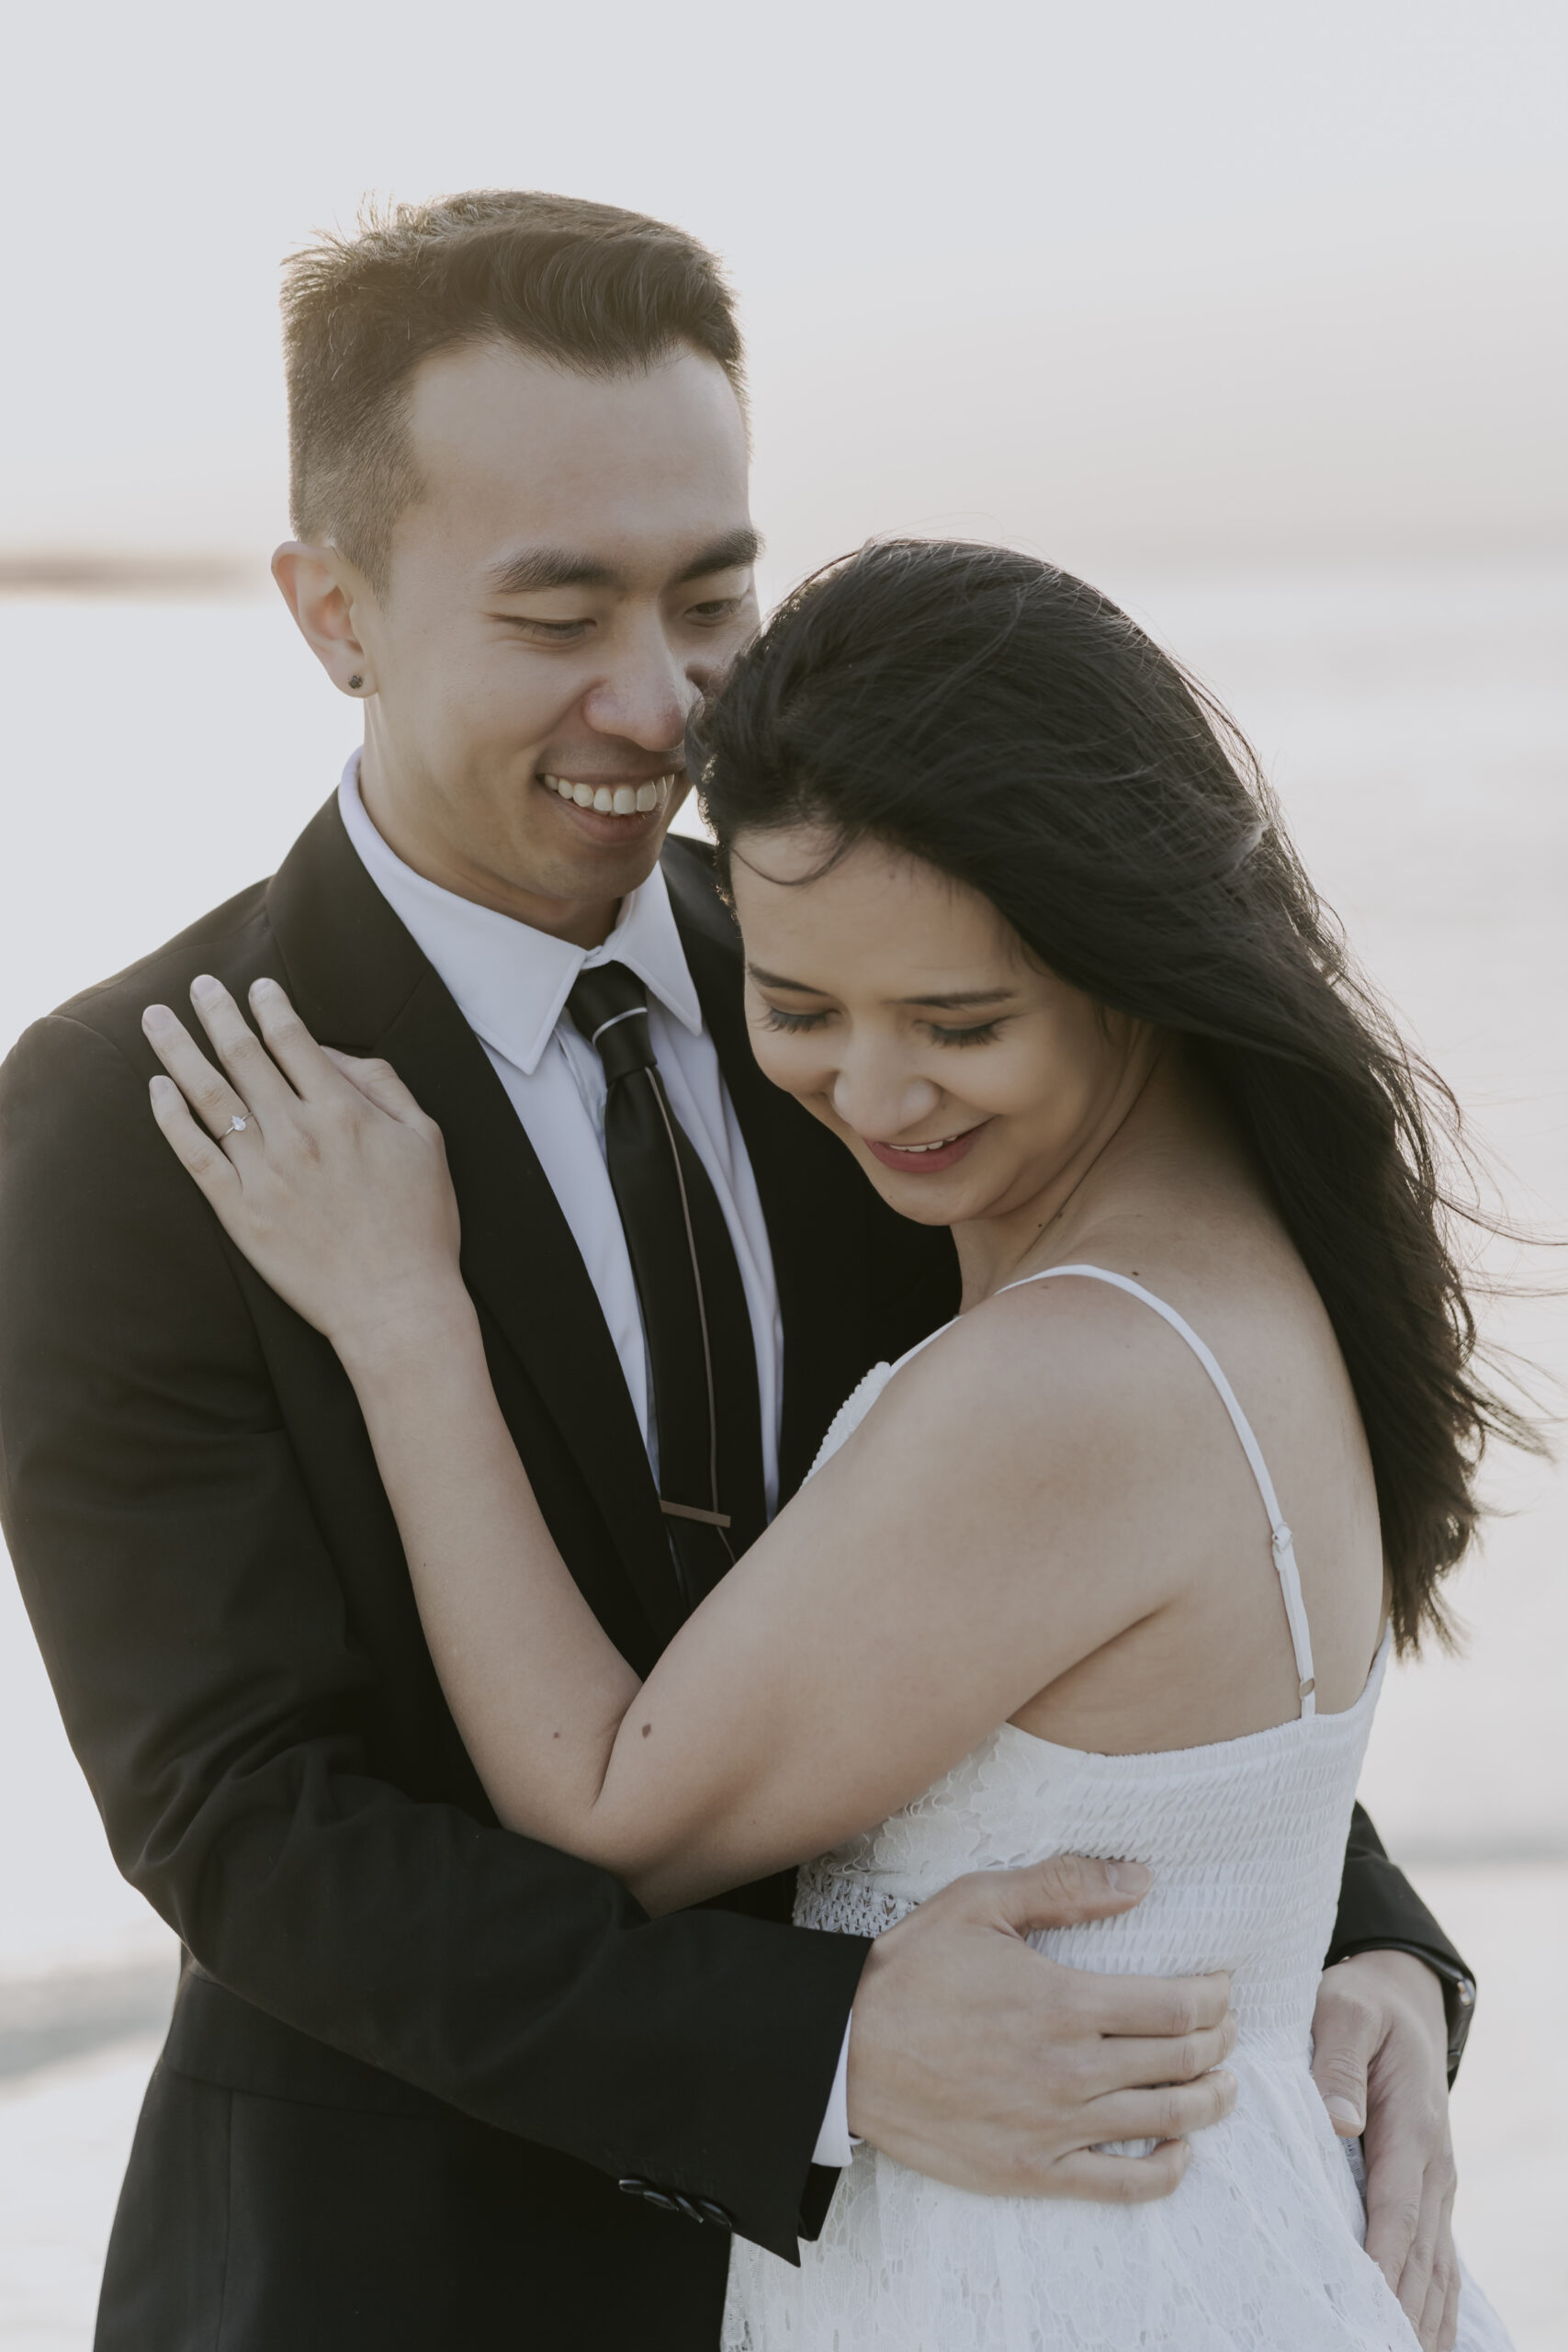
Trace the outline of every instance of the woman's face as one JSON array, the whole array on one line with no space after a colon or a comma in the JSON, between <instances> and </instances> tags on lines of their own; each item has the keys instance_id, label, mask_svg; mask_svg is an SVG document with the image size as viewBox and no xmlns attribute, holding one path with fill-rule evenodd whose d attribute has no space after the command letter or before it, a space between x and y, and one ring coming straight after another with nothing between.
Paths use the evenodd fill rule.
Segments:
<instances>
[{"instance_id":1,"label":"woman's face","mask_svg":"<svg viewBox=\"0 0 1568 2352\"><path fill-rule=\"evenodd\" d=\"M844 1140L889 1205L921 1224L953 1224L1010 1215L1037 1199L1092 1156L1125 1113L1129 1077L1150 1035L1143 1024L1099 1011L1091 999L1034 964L987 899L921 862L867 841L818 874L832 844L819 831L804 829L739 835L731 857L734 896L746 945L748 1023L761 1070Z\"/></svg>"}]
</instances>

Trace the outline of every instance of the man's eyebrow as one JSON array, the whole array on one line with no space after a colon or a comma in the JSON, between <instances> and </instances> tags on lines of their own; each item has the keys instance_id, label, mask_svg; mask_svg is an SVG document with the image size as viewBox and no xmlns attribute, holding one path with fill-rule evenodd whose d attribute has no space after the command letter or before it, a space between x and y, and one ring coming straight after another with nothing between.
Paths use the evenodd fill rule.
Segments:
<instances>
[{"instance_id":1,"label":"man's eyebrow","mask_svg":"<svg viewBox=\"0 0 1568 2352\"><path fill-rule=\"evenodd\" d=\"M496 561L484 574L485 584L491 593L502 595L516 595L570 587L617 587L625 584L622 576L599 559L564 549L546 548L522 550Z\"/></svg>"},{"instance_id":2,"label":"man's eyebrow","mask_svg":"<svg viewBox=\"0 0 1568 2352\"><path fill-rule=\"evenodd\" d=\"M484 574L485 585L491 594L515 596L575 587L621 589L626 585L625 574L597 557L560 548L540 548L521 550L497 560ZM761 553L762 541L753 527L739 527L702 548L676 576L677 585L728 570L750 567Z\"/></svg>"},{"instance_id":3,"label":"man's eyebrow","mask_svg":"<svg viewBox=\"0 0 1568 2352\"><path fill-rule=\"evenodd\" d=\"M761 555L763 544L761 535L751 526L739 526L707 545L677 574L677 584L682 584L713 573L751 566Z\"/></svg>"}]
</instances>

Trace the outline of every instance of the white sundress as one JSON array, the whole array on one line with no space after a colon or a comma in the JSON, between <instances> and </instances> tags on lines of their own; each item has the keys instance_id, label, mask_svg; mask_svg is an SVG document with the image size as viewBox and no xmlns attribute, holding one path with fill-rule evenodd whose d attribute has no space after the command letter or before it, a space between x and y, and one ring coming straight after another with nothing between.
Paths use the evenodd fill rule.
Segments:
<instances>
[{"instance_id":1,"label":"white sundress","mask_svg":"<svg viewBox=\"0 0 1568 2352\"><path fill-rule=\"evenodd\" d=\"M1029 1280L1077 1276L1108 1283L1143 1301L1186 1340L1210 1374L1251 1464L1267 1514L1301 1682L1301 1714L1268 1731L1163 1754L1097 1755L1050 1744L1006 1723L912 1804L801 1871L795 1919L816 1929L877 1935L963 1873L1024 1865L1059 1851L1145 1861L1155 1883L1138 1908L1114 1919L1034 1935L1034 1946L1072 1968L1172 1976L1229 1970L1239 2040L1228 2064L1239 2086L1233 2115L1193 2138L1190 2165L1171 2197L1142 2207L986 2197L938 2183L863 2145L840 2180L820 2239L802 2245L799 2269L744 2240L734 2244L723 2343L730 2352L1416 2352L1416 2335L1361 2243L1365 2223L1358 2145L1337 2138L1311 2076L1311 2019L1336 1913L1351 1809L1390 1647L1386 1634L1360 1698L1342 1713L1316 1713L1311 1644L1292 1540L1256 1439L1216 1360L1179 1315L1136 1283L1093 1266L1066 1266ZM1458 2352L1511 2352L1502 2323L1466 2279ZM833 1424L816 1467L846 1442L899 1367L882 1364L866 1377Z\"/></svg>"}]
</instances>

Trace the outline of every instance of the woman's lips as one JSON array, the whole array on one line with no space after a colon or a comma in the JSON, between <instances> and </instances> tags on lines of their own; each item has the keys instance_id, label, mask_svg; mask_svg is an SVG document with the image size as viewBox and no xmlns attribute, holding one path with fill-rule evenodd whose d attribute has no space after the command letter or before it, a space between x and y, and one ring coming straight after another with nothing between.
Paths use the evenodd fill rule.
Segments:
<instances>
[{"instance_id":1,"label":"woman's lips","mask_svg":"<svg viewBox=\"0 0 1568 2352\"><path fill-rule=\"evenodd\" d=\"M989 1120L983 1120L958 1135L926 1146L902 1147L863 1137L867 1149L881 1164L904 1173L929 1175L943 1171L964 1158Z\"/></svg>"}]
</instances>

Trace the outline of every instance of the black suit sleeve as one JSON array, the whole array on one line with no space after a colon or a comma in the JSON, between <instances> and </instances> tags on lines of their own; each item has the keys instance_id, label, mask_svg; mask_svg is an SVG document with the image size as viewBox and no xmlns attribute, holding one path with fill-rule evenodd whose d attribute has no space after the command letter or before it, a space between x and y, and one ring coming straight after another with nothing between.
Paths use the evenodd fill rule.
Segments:
<instances>
[{"instance_id":1,"label":"black suit sleeve","mask_svg":"<svg viewBox=\"0 0 1568 2352\"><path fill-rule=\"evenodd\" d=\"M74 1748L102 1813L117 1862L220 1985L299 2032L517 2135L727 2208L744 2233L792 2259L818 2132L866 1944L704 1908L651 1922L608 1875L442 1803L415 1801L367 1761L373 1677L297 1465L254 1321L215 1221L152 1126L143 1080L95 1027L57 1016L28 1033L0 1076L0 1503L12 1555Z\"/></svg>"},{"instance_id":2,"label":"black suit sleeve","mask_svg":"<svg viewBox=\"0 0 1568 2352\"><path fill-rule=\"evenodd\" d=\"M1450 2081L1457 2072L1474 2003L1474 1976L1444 1931L1387 1853L1369 1815L1359 1804L1354 1809L1337 1920L1325 1966L1369 1950L1404 1950L1424 1960L1443 1984L1450 2031Z\"/></svg>"}]
</instances>

